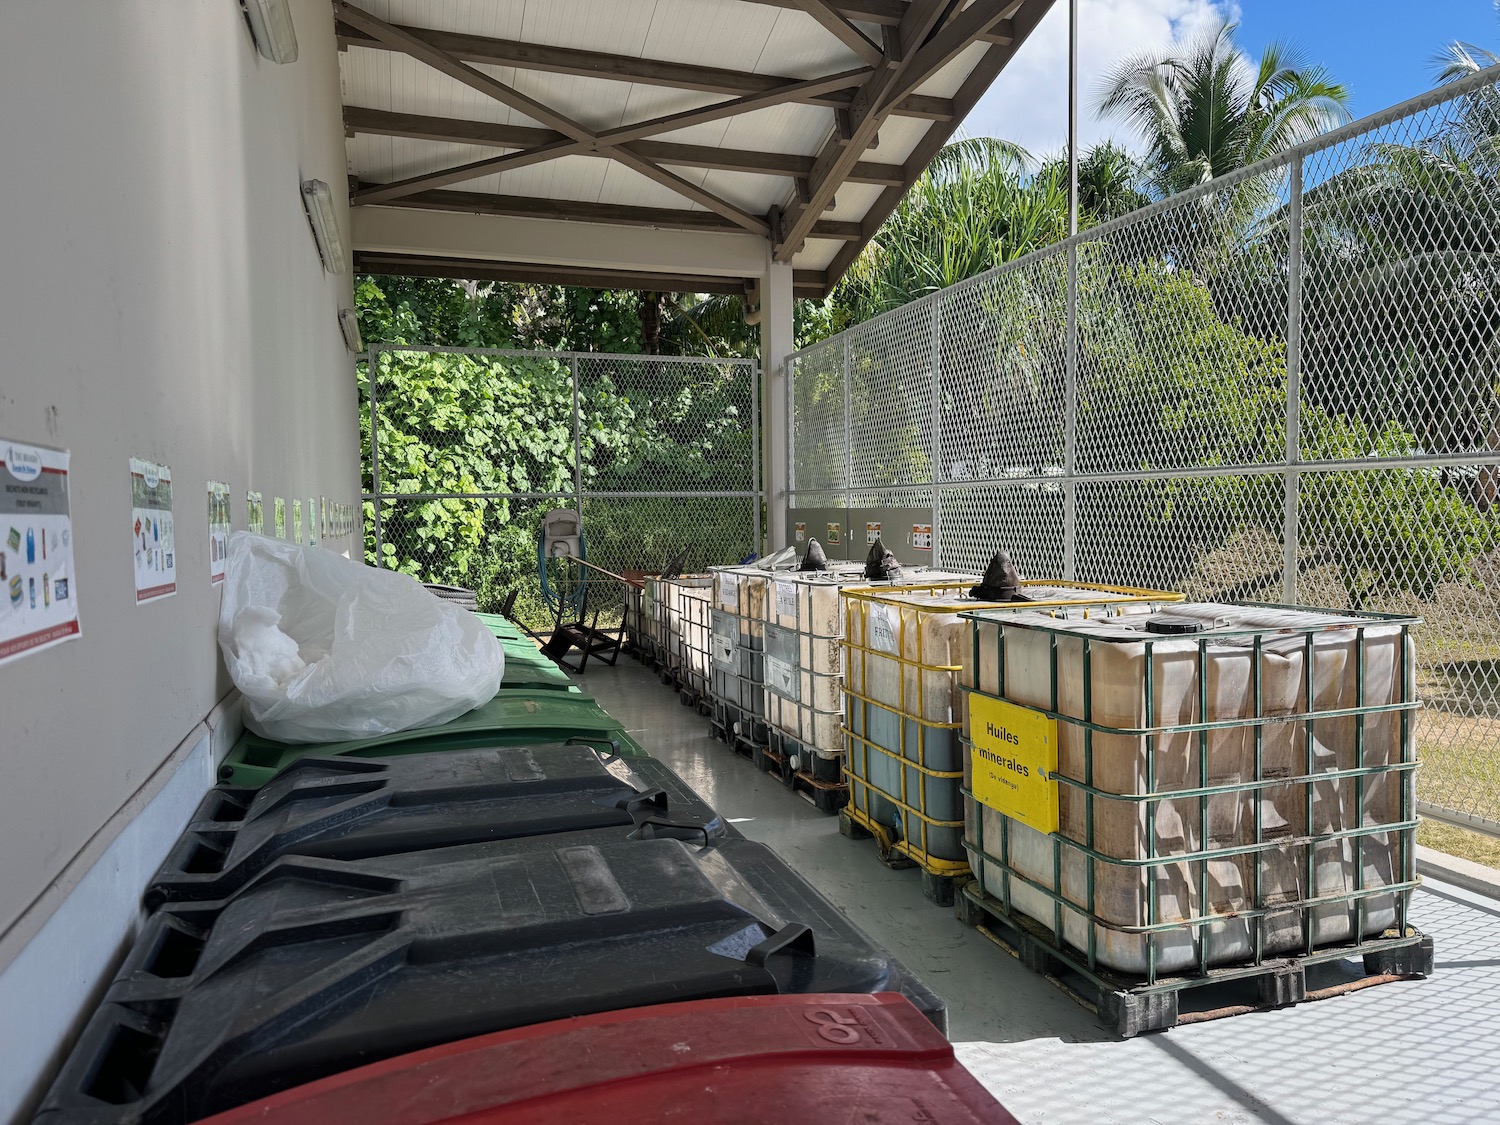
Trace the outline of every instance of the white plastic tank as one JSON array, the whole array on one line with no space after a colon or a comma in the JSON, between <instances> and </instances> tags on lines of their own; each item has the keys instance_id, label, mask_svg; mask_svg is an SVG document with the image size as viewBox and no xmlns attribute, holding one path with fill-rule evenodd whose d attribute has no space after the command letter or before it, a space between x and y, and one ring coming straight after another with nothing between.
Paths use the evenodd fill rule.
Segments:
<instances>
[{"instance_id":1,"label":"white plastic tank","mask_svg":"<svg viewBox=\"0 0 1500 1125\"><path fill-rule=\"evenodd\" d=\"M1059 621L1036 615L985 615L974 621L964 678L982 693L1045 711L1054 696L1054 653L1060 775L1084 780L1086 728L1067 718L1095 723L1092 743L1092 784L1122 797L1241 783L1243 790L1157 801L1152 834L1146 802L1094 796L1093 848L1121 863L1090 859L1069 843L1087 841L1090 815L1085 794L1063 782L1058 785L1060 833L1055 839L967 798L966 815L971 864L982 890L1051 928L1055 900L1023 880L1031 880L1086 908L1089 866L1093 867L1096 952L1102 965L1138 974L1148 971L1148 937L1126 930L1147 925L1151 897L1156 923L1218 917L1199 926L1186 925L1156 934L1155 969L1168 972L1198 964L1203 939L1209 964L1250 957L1255 912L1264 911L1263 950L1276 954L1305 946L1307 924L1317 945L1380 932L1393 923L1398 892L1380 890L1411 877L1399 868L1401 828L1359 837L1317 838L1362 827L1397 823L1410 771L1391 768L1412 760L1398 709L1357 716L1313 717L1332 710L1406 704L1416 699L1409 621L1282 608L1203 603L1168 607L1167 614L1202 628L1201 633L1158 634L1149 617ZM1248 847L1242 854L1160 865L1153 884L1138 860ZM1079 910L1064 909L1064 938L1079 950L1087 948L1089 922ZM1354 934L1356 910L1343 896L1359 887L1373 892L1362 897L1363 934ZM1013 878L1002 888L1001 833ZM1054 879L1054 839L1060 840L1061 888ZM1328 771L1361 769L1371 774L1320 779ZM1185 725L1236 722L1201 734ZM1261 717L1279 721L1254 723L1258 682ZM1199 770L1205 744L1208 772ZM1153 739L1137 731L1161 728Z\"/></svg>"}]
</instances>

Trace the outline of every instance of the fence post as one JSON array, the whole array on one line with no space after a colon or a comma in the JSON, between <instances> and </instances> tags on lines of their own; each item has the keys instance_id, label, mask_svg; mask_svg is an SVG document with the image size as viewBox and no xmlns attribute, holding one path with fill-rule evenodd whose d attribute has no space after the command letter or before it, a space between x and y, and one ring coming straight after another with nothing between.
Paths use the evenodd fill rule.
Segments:
<instances>
[{"instance_id":1,"label":"fence post","mask_svg":"<svg viewBox=\"0 0 1500 1125\"><path fill-rule=\"evenodd\" d=\"M1299 152L1290 163L1288 218L1289 227L1286 356L1287 384L1283 531L1284 549L1283 602L1294 605L1297 600L1299 542L1300 536L1300 405L1303 268L1303 157Z\"/></svg>"},{"instance_id":2,"label":"fence post","mask_svg":"<svg viewBox=\"0 0 1500 1125\"><path fill-rule=\"evenodd\" d=\"M748 366L749 392L751 410L752 468L752 542L756 555L763 555L765 543L761 533L764 501L761 482L760 445L761 440L759 403L761 392L760 365L758 361L750 361ZM794 461L792 446L794 435L791 406L792 400L793 365L786 364L788 392L788 490L789 496L794 486L792 472Z\"/></svg>"},{"instance_id":3,"label":"fence post","mask_svg":"<svg viewBox=\"0 0 1500 1125\"><path fill-rule=\"evenodd\" d=\"M372 344L367 353L367 380L370 408L370 423L373 513L373 531L375 551L375 567L383 567L382 507L378 447L377 376L376 347Z\"/></svg>"},{"instance_id":4,"label":"fence post","mask_svg":"<svg viewBox=\"0 0 1500 1125\"><path fill-rule=\"evenodd\" d=\"M581 472L582 463L581 448L581 421L578 364L578 357L572 354L569 358L572 386L573 412L573 432L575 472L575 504L581 520L582 512L582 495Z\"/></svg>"},{"instance_id":5,"label":"fence post","mask_svg":"<svg viewBox=\"0 0 1500 1125\"><path fill-rule=\"evenodd\" d=\"M852 497L852 405L850 351L847 334L842 342L844 406L845 465L844 470L844 504L845 542L847 545Z\"/></svg>"},{"instance_id":6,"label":"fence post","mask_svg":"<svg viewBox=\"0 0 1500 1125\"><path fill-rule=\"evenodd\" d=\"M1078 248L1076 242L1070 242L1067 253L1065 389L1064 404L1063 528L1063 579L1077 581L1077 504L1075 475L1077 466L1077 405L1078 329L1077 316Z\"/></svg>"},{"instance_id":7,"label":"fence post","mask_svg":"<svg viewBox=\"0 0 1500 1125\"><path fill-rule=\"evenodd\" d=\"M930 468L932 495L931 562L934 567L940 566L941 539L940 534L940 488L941 474L940 467L942 456L941 431L942 400L940 347L941 333L941 295L932 299L930 365L932 384L932 451Z\"/></svg>"}]
</instances>

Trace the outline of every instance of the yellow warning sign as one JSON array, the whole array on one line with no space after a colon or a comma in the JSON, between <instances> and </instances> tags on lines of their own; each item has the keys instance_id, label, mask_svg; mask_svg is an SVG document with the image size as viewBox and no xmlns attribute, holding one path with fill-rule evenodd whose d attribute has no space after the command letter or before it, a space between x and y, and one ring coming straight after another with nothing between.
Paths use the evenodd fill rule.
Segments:
<instances>
[{"instance_id":1,"label":"yellow warning sign","mask_svg":"<svg viewBox=\"0 0 1500 1125\"><path fill-rule=\"evenodd\" d=\"M1058 832L1059 821L1056 773L1058 766L1058 723L1046 714L1002 700L974 693L969 695L969 727L971 762L971 789L977 801L1042 833Z\"/></svg>"}]
</instances>

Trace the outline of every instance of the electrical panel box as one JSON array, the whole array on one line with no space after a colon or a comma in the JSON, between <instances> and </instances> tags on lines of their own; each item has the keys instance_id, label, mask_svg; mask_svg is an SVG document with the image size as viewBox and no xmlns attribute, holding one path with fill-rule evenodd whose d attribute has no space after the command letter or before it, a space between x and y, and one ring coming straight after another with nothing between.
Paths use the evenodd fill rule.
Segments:
<instances>
[{"instance_id":1,"label":"electrical panel box","mask_svg":"<svg viewBox=\"0 0 1500 1125\"><path fill-rule=\"evenodd\" d=\"M570 509L556 509L547 513L542 524L545 556L549 558L571 557L576 558L581 557L581 517L577 511Z\"/></svg>"}]
</instances>

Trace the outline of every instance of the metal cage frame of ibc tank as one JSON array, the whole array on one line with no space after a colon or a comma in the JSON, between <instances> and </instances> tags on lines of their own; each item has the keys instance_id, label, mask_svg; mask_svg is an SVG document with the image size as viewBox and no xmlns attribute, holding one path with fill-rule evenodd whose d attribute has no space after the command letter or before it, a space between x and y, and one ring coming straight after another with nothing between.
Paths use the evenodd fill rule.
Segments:
<instances>
[{"instance_id":1,"label":"metal cage frame of ibc tank","mask_svg":"<svg viewBox=\"0 0 1500 1125\"><path fill-rule=\"evenodd\" d=\"M670 600L665 602L667 648L663 675L682 693L682 702L691 705L707 704L711 697L711 645L713 594L712 575L686 575L676 578L659 580L662 585L680 590L680 613L674 612ZM695 668L694 656L701 659L701 672Z\"/></svg>"},{"instance_id":2,"label":"metal cage frame of ibc tank","mask_svg":"<svg viewBox=\"0 0 1500 1125\"><path fill-rule=\"evenodd\" d=\"M748 577L774 581L775 574L791 571L790 567L766 570L750 565L713 568L714 584L710 604L710 678L714 734L736 751L752 757L756 748L766 746L769 736L765 696L764 653L766 617L755 618L748 611L748 594L743 595L746 612L741 612L743 581ZM726 618L734 620L734 643L722 654L714 638L713 621ZM727 576L735 581L734 607L729 609L723 602L723 581ZM730 682L736 684L738 700L730 700L724 686ZM758 645L750 627L758 621L762 627Z\"/></svg>"},{"instance_id":3,"label":"metal cage frame of ibc tank","mask_svg":"<svg viewBox=\"0 0 1500 1125\"><path fill-rule=\"evenodd\" d=\"M1055 781L1084 795L1085 842L1051 833L1055 890L1012 869L1009 856L1010 818L1003 815L999 855L987 848L982 815L973 818L978 839L965 835L965 850L1000 868L1001 897L985 894L980 880L963 887L956 904L960 918L975 925L988 916L1011 929L1011 945L1031 967L1050 972L1053 961L1083 977L1091 988L1082 995L1124 1036L1177 1023L1177 993L1190 988L1259 977L1264 1007L1296 1002L1308 996L1302 971L1306 966L1363 957L1367 974L1386 973L1385 979L1426 975L1432 968L1432 940L1407 923L1407 895L1421 883L1415 874L1415 756L1412 715L1421 707L1412 679L1411 630L1421 619L1404 615L1295 607L1344 620L1281 628L1227 627L1189 634L1094 637L1038 622L998 622L982 610L962 614L971 621L1002 625L997 632L998 694L1005 691L1004 627L1050 633L1050 707L1030 709L1083 730L1085 780L1054 774ZM1087 674L1094 644L1143 644L1145 715L1156 715L1152 652L1157 643L1196 640L1197 715L1207 714L1208 644L1237 638L1250 640L1254 714L1247 718L1135 727L1110 727L1058 711L1057 638L1064 635L1082 642L1084 712L1092 711L1092 681ZM1365 699L1365 629L1399 626L1397 683L1403 698L1391 703L1313 710L1313 639L1321 632L1350 629L1349 618L1360 618L1355 640L1356 700ZM1209 964L1209 942L1199 939L1196 970L1163 974L1157 967L1157 941L1146 940L1147 972L1137 977L1099 964L1098 927L1129 934L1154 935L1196 929L1231 918L1252 918L1252 955L1248 962ZM1266 905L1261 898L1262 862L1255 862L1252 907L1228 915L1207 913L1209 863L1289 847L1302 848L1308 897ZM1212 797L1301 784L1307 833L1265 840L1262 803L1255 800L1255 843L1209 849L1208 802ZM1356 768L1313 773L1314 722L1398 713L1400 760L1385 765L1365 766L1365 722L1355 723ZM1264 715L1262 651L1266 637L1305 634L1302 690L1308 709L1291 714ZM1147 739L1145 793L1111 794L1092 785L1094 734ZM1096 910L1096 863L1146 871L1146 925L1124 926L1102 919ZM1094 848L1094 802L1099 799L1145 806L1145 857L1127 860ZM1207 785L1210 732L1248 728L1254 731L1254 777L1249 780ZM1175 790L1156 789L1156 739L1162 734L1196 734L1199 786ZM1199 913L1189 919L1157 921L1156 872L1164 866L1196 864ZM1156 855L1156 814L1162 801L1198 800L1199 850ZM1359 827L1312 833L1315 783L1354 780ZM1305 772L1300 778L1262 777L1265 727L1300 722ZM1352 839L1355 890L1316 895L1316 845ZM1393 882L1365 888L1363 841L1368 835L1397 834L1398 861ZM1365 779L1394 773L1407 775L1397 787L1398 822L1365 825ZM1304 937L1301 953L1266 955L1265 918L1298 910ZM1315 941L1315 909L1339 902L1350 903L1350 940L1320 944ZM1073 902L1062 892L1063 847L1075 848L1085 859L1087 903ZM1012 879L1052 900L1052 929L1011 905ZM1379 895L1393 896L1396 922L1379 936L1365 937L1365 900ZM1087 950L1078 950L1064 938L1064 917L1072 911L1088 926ZM980 640L977 624L971 629L973 667L979 668ZM965 711L970 697L1003 698L965 685ZM1288 609L1273 603L1239 602L1244 608ZM965 783L965 807L982 804ZM1343 992L1372 982L1368 979L1324 991ZM965 733L962 739L967 761L974 745Z\"/></svg>"},{"instance_id":4,"label":"metal cage frame of ibc tank","mask_svg":"<svg viewBox=\"0 0 1500 1125\"><path fill-rule=\"evenodd\" d=\"M927 612L961 614L966 610L997 609L1044 613L1062 609L1080 609L1085 617L1118 604L1167 604L1183 601L1183 595L1167 591L1050 579L1022 580L1020 589L1063 586L1077 590L1119 595L1114 602L1059 600L1016 603L971 602L965 606L950 605L921 607L917 614L916 661L906 660L906 622L898 612L895 654L853 642L852 617L856 602L873 602L899 609L912 607L912 602L901 600L915 594L955 593L954 602L962 600L974 583L968 581L894 587L852 586L840 590L845 606L844 648L849 655L845 662L844 705L845 773L849 783L849 803L842 812L857 830L875 837L883 861L903 857L936 879L948 881L947 886L932 886L927 893L942 906L951 903L955 882L969 877L970 867L966 860L950 860L931 855L927 836L932 829L964 830L964 822L934 820L910 802L907 786L908 767L917 771L920 803L925 808L928 779L956 782L962 794L963 715L953 722L932 722L905 710L904 670L915 668L919 680L927 672L961 676L963 665L934 665L923 662L922 624ZM856 656L861 661L860 684L867 684L869 656L895 661L902 674L902 704L894 708L853 690L850 678ZM856 806L855 782L894 804L919 825L921 840L916 842L908 835L899 840ZM852 730L850 710L857 704L880 708L899 718L899 749L885 748ZM853 772L856 744L896 762L901 776L901 794L891 794ZM927 729L956 731L959 739L960 769L951 771L936 770L927 765ZM907 722L915 724L917 733L916 758L908 757Z\"/></svg>"}]
</instances>

